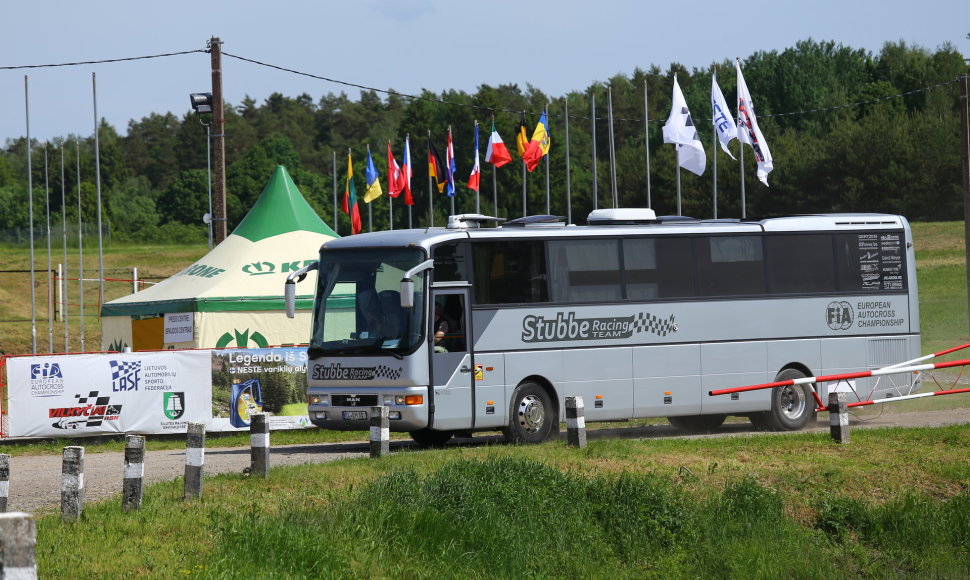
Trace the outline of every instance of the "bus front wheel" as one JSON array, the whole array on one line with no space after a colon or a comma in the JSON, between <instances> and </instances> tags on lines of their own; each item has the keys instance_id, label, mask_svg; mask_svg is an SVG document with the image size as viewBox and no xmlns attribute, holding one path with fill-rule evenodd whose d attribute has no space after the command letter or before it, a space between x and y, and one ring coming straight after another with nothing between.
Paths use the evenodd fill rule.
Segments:
<instances>
[{"instance_id":1,"label":"bus front wheel","mask_svg":"<svg viewBox=\"0 0 970 580\"><path fill-rule=\"evenodd\" d=\"M814 390L812 384L796 384L772 389L771 404L771 410L752 415L751 420L753 424L760 428L773 431L792 431L802 429L815 415L815 407L813 394ZM783 370L776 376L775 381L782 381L805 378L806 374L796 369L789 368Z\"/></svg>"},{"instance_id":2,"label":"bus front wheel","mask_svg":"<svg viewBox=\"0 0 970 580\"><path fill-rule=\"evenodd\" d=\"M547 439L553 431L554 424L558 422L549 395L541 386L533 382L523 382L514 390L511 402L509 422L507 427L502 430L507 441L514 443L538 443Z\"/></svg>"}]
</instances>

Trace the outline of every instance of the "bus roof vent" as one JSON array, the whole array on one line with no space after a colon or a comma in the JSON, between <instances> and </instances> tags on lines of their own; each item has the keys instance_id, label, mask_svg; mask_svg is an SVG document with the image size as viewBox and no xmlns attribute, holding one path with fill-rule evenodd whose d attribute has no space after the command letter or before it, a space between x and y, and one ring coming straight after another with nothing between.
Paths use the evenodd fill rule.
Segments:
<instances>
[{"instance_id":1,"label":"bus roof vent","mask_svg":"<svg viewBox=\"0 0 970 580\"><path fill-rule=\"evenodd\" d=\"M649 208L605 208L593 210L589 214L587 220L589 225L620 225L653 224L660 223L656 216L655 211Z\"/></svg>"},{"instance_id":2,"label":"bus roof vent","mask_svg":"<svg viewBox=\"0 0 970 580\"><path fill-rule=\"evenodd\" d=\"M480 228L483 222L501 222L505 219L481 214L461 214L459 215L453 215L449 216L447 227L449 229L471 229Z\"/></svg>"},{"instance_id":3,"label":"bus roof vent","mask_svg":"<svg viewBox=\"0 0 970 580\"><path fill-rule=\"evenodd\" d=\"M565 225L565 217L552 215L530 215L510 220L504 223L502 227L506 227L510 226L517 227L561 227Z\"/></svg>"}]
</instances>

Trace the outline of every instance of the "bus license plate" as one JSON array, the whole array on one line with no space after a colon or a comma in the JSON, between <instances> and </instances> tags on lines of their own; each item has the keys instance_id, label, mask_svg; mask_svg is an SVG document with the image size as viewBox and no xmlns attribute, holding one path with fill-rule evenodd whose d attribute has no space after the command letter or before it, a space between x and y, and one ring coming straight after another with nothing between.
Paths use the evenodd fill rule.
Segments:
<instances>
[{"instance_id":1,"label":"bus license plate","mask_svg":"<svg viewBox=\"0 0 970 580\"><path fill-rule=\"evenodd\" d=\"M368 411L342 411L342 418L345 420L368 420Z\"/></svg>"}]
</instances>

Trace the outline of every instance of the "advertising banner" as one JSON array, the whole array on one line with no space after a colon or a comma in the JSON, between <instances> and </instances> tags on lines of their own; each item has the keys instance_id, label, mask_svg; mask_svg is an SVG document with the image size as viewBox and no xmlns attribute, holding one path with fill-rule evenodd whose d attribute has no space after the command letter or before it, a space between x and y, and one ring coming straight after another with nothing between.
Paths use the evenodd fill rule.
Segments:
<instances>
[{"instance_id":1,"label":"advertising banner","mask_svg":"<svg viewBox=\"0 0 970 580\"><path fill-rule=\"evenodd\" d=\"M277 347L273 348L212 350L212 384L217 388L222 387L230 392L228 418L213 418L213 425L218 425L222 430L249 429L251 414L263 412L268 403L274 409L294 402L305 403L307 360L307 348L291 347ZM300 428L311 426L305 414L301 416L270 416L269 421L271 429Z\"/></svg>"},{"instance_id":2,"label":"advertising banner","mask_svg":"<svg viewBox=\"0 0 970 580\"><path fill-rule=\"evenodd\" d=\"M212 418L211 351L167 351L161 352L14 357L7 361L8 407L8 437L30 436L71 437L104 433L185 433L187 422L207 422Z\"/></svg>"}]
</instances>

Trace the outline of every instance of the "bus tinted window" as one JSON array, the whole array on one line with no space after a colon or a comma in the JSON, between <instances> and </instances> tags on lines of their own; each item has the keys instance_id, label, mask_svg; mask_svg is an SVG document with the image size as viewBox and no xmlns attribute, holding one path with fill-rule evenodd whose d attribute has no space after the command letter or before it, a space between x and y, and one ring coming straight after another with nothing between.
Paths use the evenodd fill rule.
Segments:
<instances>
[{"instance_id":1,"label":"bus tinted window","mask_svg":"<svg viewBox=\"0 0 970 580\"><path fill-rule=\"evenodd\" d=\"M764 263L761 236L715 236L695 238L694 246L697 263L698 294L704 296L735 295L756 295L765 293Z\"/></svg>"},{"instance_id":2,"label":"bus tinted window","mask_svg":"<svg viewBox=\"0 0 970 580\"><path fill-rule=\"evenodd\" d=\"M836 291L835 272L833 261L833 244L831 235L805 234L777 235L766 237L766 248L768 264L769 287L772 293L804 293L825 292L830 293Z\"/></svg>"},{"instance_id":3,"label":"bus tinted window","mask_svg":"<svg viewBox=\"0 0 970 580\"><path fill-rule=\"evenodd\" d=\"M544 245L543 241L517 240L501 242L488 242L473 244L474 286L476 302L480 304L519 303L544 302L548 300Z\"/></svg>"},{"instance_id":4,"label":"bus tinted window","mask_svg":"<svg viewBox=\"0 0 970 580\"><path fill-rule=\"evenodd\" d=\"M623 256L626 286L626 296L630 299L646 299L680 297L688 297L694 295L693 266L690 244L688 238L666 237L655 238L631 238L623 240Z\"/></svg>"},{"instance_id":5,"label":"bus tinted window","mask_svg":"<svg viewBox=\"0 0 970 580\"><path fill-rule=\"evenodd\" d=\"M450 243L438 246L434 249L433 256L435 261L434 270L434 280L438 282L443 281L468 281L466 254L466 244L460 243Z\"/></svg>"},{"instance_id":6,"label":"bus tinted window","mask_svg":"<svg viewBox=\"0 0 970 580\"><path fill-rule=\"evenodd\" d=\"M622 284L619 260L619 245L617 240L603 239L592 240L566 240L549 242L549 271L551 299L555 302L620 300L622 296Z\"/></svg>"}]
</instances>

